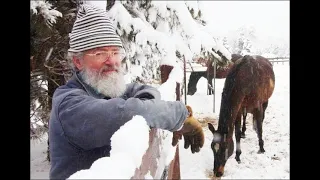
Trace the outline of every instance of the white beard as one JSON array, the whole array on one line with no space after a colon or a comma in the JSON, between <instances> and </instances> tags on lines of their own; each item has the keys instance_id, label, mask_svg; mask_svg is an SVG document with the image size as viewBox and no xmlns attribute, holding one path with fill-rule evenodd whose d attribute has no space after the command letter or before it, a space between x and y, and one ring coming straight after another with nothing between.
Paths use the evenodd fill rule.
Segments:
<instances>
[{"instance_id":1,"label":"white beard","mask_svg":"<svg viewBox=\"0 0 320 180\"><path fill-rule=\"evenodd\" d=\"M113 68L118 70L117 72L113 72L107 75L102 75L102 70L107 67L103 67L99 72L86 68L80 72L80 74L85 83L89 85L95 89L98 92L108 97L112 98L119 97L123 95L126 89L126 86L123 73L123 69L121 67L119 68Z\"/></svg>"}]
</instances>

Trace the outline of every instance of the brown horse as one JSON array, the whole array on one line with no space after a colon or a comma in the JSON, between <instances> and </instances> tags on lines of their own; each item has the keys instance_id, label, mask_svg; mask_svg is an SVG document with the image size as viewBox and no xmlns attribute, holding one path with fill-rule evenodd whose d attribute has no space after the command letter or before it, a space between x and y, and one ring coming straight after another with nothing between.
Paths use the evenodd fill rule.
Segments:
<instances>
[{"instance_id":1,"label":"brown horse","mask_svg":"<svg viewBox=\"0 0 320 180\"><path fill-rule=\"evenodd\" d=\"M209 88L208 96L209 95L213 94L213 89L211 88L209 87L214 87L212 85L212 80L214 76L214 67L213 62L212 60L208 60L206 63L202 58L200 61L199 59L199 63L203 64L207 67L206 71L191 72L188 84L188 90L187 95L194 95L194 94L197 90L196 86L200 78L203 77L207 79L208 80ZM231 62L225 66L221 66L217 67L216 72L216 79L221 79L226 78L226 77L229 72L235 61L242 57L240 54L232 54L231 58Z\"/></svg>"},{"instance_id":2,"label":"brown horse","mask_svg":"<svg viewBox=\"0 0 320 180\"><path fill-rule=\"evenodd\" d=\"M241 125L241 115L244 109L249 113L253 114L253 122L259 141L259 153L265 152L264 146L264 142L262 138L262 125L269 99L273 93L275 82L275 77L272 65L267 59L261 56L255 56L245 55L245 56L236 61L234 65L231 69L226 78L222 95L219 118L218 127L216 131L212 124L208 123L209 128L213 135L211 146L214 156L214 175L217 177L221 177L224 172L224 167L228 159L233 153L234 149L233 134L235 128L236 146L236 156L235 158L239 164L241 151L240 146L240 139L241 133L240 129Z\"/></svg>"},{"instance_id":3,"label":"brown horse","mask_svg":"<svg viewBox=\"0 0 320 180\"><path fill-rule=\"evenodd\" d=\"M191 72L189 79L188 86L187 95L194 95L197 90L197 88L196 86L201 77L207 78L209 86L208 88L209 90L208 95L212 95L213 93L213 89L212 80L214 76L213 65L210 65L208 66L206 71L201 71ZM229 70L233 65L233 64L231 61L227 66L223 67L218 67L216 70L216 79L221 79L226 78L227 74L228 74ZM208 73L209 71L209 75Z\"/></svg>"},{"instance_id":4,"label":"brown horse","mask_svg":"<svg viewBox=\"0 0 320 180\"><path fill-rule=\"evenodd\" d=\"M213 93L213 89L210 87L213 87L212 82L212 80L214 76L214 69L213 62L209 60L210 61L205 62L205 60L200 58L199 63L204 64L208 67L206 71L195 72L191 72L190 78L189 78L187 95L194 95L197 90L196 86L200 78L203 77L207 79L209 85L208 89L209 89L208 95L214 94ZM243 57L242 55L238 54L232 54L231 57L231 61L227 66L223 67L218 67L216 70L216 79L219 79L226 78L230 70L236 61L237 60ZM243 109L243 115L242 113L243 121L241 135L242 138L245 138L246 124L246 118L247 116L246 109ZM208 74L207 74L209 71L209 77Z\"/></svg>"}]
</instances>

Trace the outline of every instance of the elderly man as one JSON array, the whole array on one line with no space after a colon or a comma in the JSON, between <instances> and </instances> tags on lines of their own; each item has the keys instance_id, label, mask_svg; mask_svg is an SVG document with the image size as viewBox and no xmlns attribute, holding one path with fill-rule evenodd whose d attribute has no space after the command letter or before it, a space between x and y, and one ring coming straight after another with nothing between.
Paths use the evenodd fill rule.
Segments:
<instances>
[{"instance_id":1,"label":"elderly man","mask_svg":"<svg viewBox=\"0 0 320 180\"><path fill-rule=\"evenodd\" d=\"M74 68L74 73L72 78L64 85L57 88L53 96L53 101L49 127L50 154L51 162L50 179L65 179L77 171L90 168L93 162L101 157L110 156L111 145L110 138L122 125L131 120L134 115L140 115L144 117L150 127L163 129L173 132L173 137L172 144L174 147L183 135L186 149L190 146L192 153L199 152L204 142L204 136L202 128L199 122L193 118L191 108L178 101L171 102L161 100L159 91L155 88L150 86L135 83L125 84L121 62L125 56L121 41L112 24L106 15L106 11L85 4L80 7L70 37L69 59L70 59Z\"/></svg>"}]
</instances>

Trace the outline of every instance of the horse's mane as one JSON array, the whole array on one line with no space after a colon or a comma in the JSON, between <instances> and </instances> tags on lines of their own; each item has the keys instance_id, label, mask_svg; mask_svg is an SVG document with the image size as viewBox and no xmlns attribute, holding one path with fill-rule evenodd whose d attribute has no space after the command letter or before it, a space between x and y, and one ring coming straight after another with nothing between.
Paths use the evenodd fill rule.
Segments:
<instances>
[{"instance_id":1,"label":"horse's mane","mask_svg":"<svg viewBox=\"0 0 320 180\"><path fill-rule=\"evenodd\" d=\"M243 57L242 55L238 54L232 54L231 57L231 61L234 62L239 59Z\"/></svg>"},{"instance_id":2,"label":"horse's mane","mask_svg":"<svg viewBox=\"0 0 320 180\"><path fill-rule=\"evenodd\" d=\"M234 88L235 84L235 79L238 73L242 66L248 62L246 56L244 56L240 62L236 64L236 62L234 65L230 70L226 78L223 90L221 102L220 109L219 117L218 130L223 133L228 133L228 126L227 119L228 121L231 117L231 104L232 92Z\"/></svg>"}]
</instances>

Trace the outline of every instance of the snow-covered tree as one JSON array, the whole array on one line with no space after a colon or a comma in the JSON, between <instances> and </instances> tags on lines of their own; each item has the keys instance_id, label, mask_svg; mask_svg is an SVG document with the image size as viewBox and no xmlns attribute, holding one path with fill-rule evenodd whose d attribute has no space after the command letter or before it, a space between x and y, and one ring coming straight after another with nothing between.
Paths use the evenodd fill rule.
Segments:
<instances>
[{"instance_id":1,"label":"snow-covered tree","mask_svg":"<svg viewBox=\"0 0 320 180\"><path fill-rule=\"evenodd\" d=\"M256 52L255 50L255 54L262 55L268 57L289 57L290 53L289 52L289 46L287 42L279 41L271 41L270 44L268 44L259 48L257 48Z\"/></svg>"},{"instance_id":2,"label":"snow-covered tree","mask_svg":"<svg viewBox=\"0 0 320 180\"><path fill-rule=\"evenodd\" d=\"M222 40L222 44L229 52L233 52L232 47L229 45L228 40L228 39L225 35Z\"/></svg>"},{"instance_id":3,"label":"snow-covered tree","mask_svg":"<svg viewBox=\"0 0 320 180\"><path fill-rule=\"evenodd\" d=\"M125 47L130 67L135 66L141 66L140 78L147 81L151 79L159 79L160 75L159 66L164 64L173 66L178 65L182 67L182 55L188 61L192 61L200 57L210 58L214 57L221 61L226 61L231 59L231 55L224 47L217 44L212 35L205 31L205 21L201 19L203 17L197 1L152 1L148 0L142 1L131 1L116 1L108 12L109 16L113 21L118 33L121 37Z\"/></svg>"},{"instance_id":4,"label":"snow-covered tree","mask_svg":"<svg viewBox=\"0 0 320 180\"><path fill-rule=\"evenodd\" d=\"M52 26L52 24L56 23L57 16L58 17L62 17L62 16L61 12L57 11L56 9L52 8L52 4L48 1L42 0L39 0L35 1L31 1L30 4L30 8L32 12L32 14L38 14L42 16L47 24L47 25Z\"/></svg>"},{"instance_id":5,"label":"snow-covered tree","mask_svg":"<svg viewBox=\"0 0 320 180\"><path fill-rule=\"evenodd\" d=\"M253 44L256 40L256 32L254 27L250 26L242 26L236 30L236 36L231 39L232 49L233 49L233 53L242 54L240 55L250 54L254 54L255 52L255 48Z\"/></svg>"},{"instance_id":6,"label":"snow-covered tree","mask_svg":"<svg viewBox=\"0 0 320 180\"><path fill-rule=\"evenodd\" d=\"M41 138L43 134L48 131L48 122L50 114L53 93L59 85L63 85L71 74L70 68L68 67L66 57L68 47L68 35L71 30L73 22L74 22L77 8L76 3L71 1L55 1L33 0L30 3L30 82L30 138ZM49 161L49 152L47 155Z\"/></svg>"},{"instance_id":7,"label":"snow-covered tree","mask_svg":"<svg viewBox=\"0 0 320 180\"><path fill-rule=\"evenodd\" d=\"M51 3L47 1L30 1L30 25L31 23L30 32L31 41L30 74L31 77L30 82L31 97L30 106L30 132L31 138L38 138L42 133L46 132L47 126L49 104L48 97L48 85L47 72L44 66L45 61L47 56L51 54L50 48L47 48L45 44L51 38L50 36L53 31L52 27L56 22L58 18L62 17L61 13L55 9L53 7Z\"/></svg>"},{"instance_id":8,"label":"snow-covered tree","mask_svg":"<svg viewBox=\"0 0 320 180\"><path fill-rule=\"evenodd\" d=\"M254 41L255 43L257 38L256 35L256 31L254 27L252 26L242 25L244 26L241 26L237 29L233 31L230 31L229 35L222 40L224 44L228 44L231 46L229 47L227 46L231 53L236 54L243 54L241 55L247 54L251 54L255 52L255 46Z\"/></svg>"},{"instance_id":9,"label":"snow-covered tree","mask_svg":"<svg viewBox=\"0 0 320 180\"><path fill-rule=\"evenodd\" d=\"M262 38L253 26L244 25L233 31L231 31L226 38L223 39L223 43L226 48L230 50L230 52L239 54L243 55L248 54L255 54L259 55L268 54L272 54L272 56L283 57L288 57L289 55L289 46L288 42L284 41L283 39L279 39L275 37ZM232 45L229 49L228 44Z\"/></svg>"},{"instance_id":10,"label":"snow-covered tree","mask_svg":"<svg viewBox=\"0 0 320 180\"><path fill-rule=\"evenodd\" d=\"M263 53L270 53L275 55L279 57L288 57L289 55L289 48L288 44L281 42L283 43L279 42L276 44L277 43L273 43L266 47L262 52Z\"/></svg>"}]
</instances>

